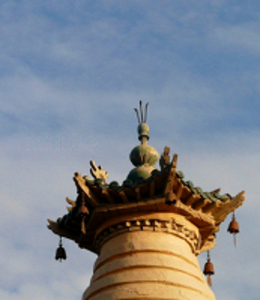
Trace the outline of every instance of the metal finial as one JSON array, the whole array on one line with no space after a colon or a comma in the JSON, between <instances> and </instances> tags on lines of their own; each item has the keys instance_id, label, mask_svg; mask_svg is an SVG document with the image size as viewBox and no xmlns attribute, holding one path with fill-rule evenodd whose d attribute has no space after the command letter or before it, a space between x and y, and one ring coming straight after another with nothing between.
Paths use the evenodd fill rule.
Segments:
<instances>
[{"instance_id":1,"label":"metal finial","mask_svg":"<svg viewBox=\"0 0 260 300\"><path fill-rule=\"evenodd\" d=\"M142 105L142 101L140 100L139 104L140 108L141 121L143 124L143 112Z\"/></svg>"},{"instance_id":2,"label":"metal finial","mask_svg":"<svg viewBox=\"0 0 260 300\"><path fill-rule=\"evenodd\" d=\"M137 109L135 107L134 109L136 112L139 125L141 123L139 113Z\"/></svg>"},{"instance_id":3,"label":"metal finial","mask_svg":"<svg viewBox=\"0 0 260 300\"><path fill-rule=\"evenodd\" d=\"M141 99L139 103L140 109L140 115L138 109L136 108L133 109L136 111L137 117L139 124L144 123L146 123L147 119L148 107L149 103L147 103L145 107L145 111L143 112L142 102Z\"/></svg>"},{"instance_id":4,"label":"metal finial","mask_svg":"<svg viewBox=\"0 0 260 300\"><path fill-rule=\"evenodd\" d=\"M145 117L144 121L146 124L147 119L148 109L149 102L147 102L145 108Z\"/></svg>"}]
</instances>

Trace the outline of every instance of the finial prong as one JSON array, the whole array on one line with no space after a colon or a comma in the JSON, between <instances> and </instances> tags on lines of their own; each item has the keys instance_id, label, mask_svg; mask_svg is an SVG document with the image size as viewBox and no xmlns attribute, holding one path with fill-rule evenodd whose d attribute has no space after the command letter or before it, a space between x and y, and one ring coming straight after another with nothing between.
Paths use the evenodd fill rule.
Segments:
<instances>
[{"instance_id":1,"label":"finial prong","mask_svg":"<svg viewBox=\"0 0 260 300\"><path fill-rule=\"evenodd\" d=\"M145 108L145 117L144 122L145 124L147 120L148 108L149 102L147 102Z\"/></svg>"},{"instance_id":2,"label":"finial prong","mask_svg":"<svg viewBox=\"0 0 260 300\"><path fill-rule=\"evenodd\" d=\"M142 101L141 99L139 103L140 109L139 107L140 111L140 114L137 108L134 108L135 111L137 115L137 117L139 124L144 123L146 123L147 119L148 109L149 102L146 104L145 109L146 110L143 110Z\"/></svg>"},{"instance_id":3,"label":"finial prong","mask_svg":"<svg viewBox=\"0 0 260 300\"><path fill-rule=\"evenodd\" d=\"M142 106L142 102L140 99L139 105L140 103L140 108L141 120L142 124L144 121L143 110Z\"/></svg>"},{"instance_id":4,"label":"finial prong","mask_svg":"<svg viewBox=\"0 0 260 300\"><path fill-rule=\"evenodd\" d=\"M139 113L137 109L135 108L133 109L136 111L137 117L139 124L141 123Z\"/></svg>"}]
</instances>

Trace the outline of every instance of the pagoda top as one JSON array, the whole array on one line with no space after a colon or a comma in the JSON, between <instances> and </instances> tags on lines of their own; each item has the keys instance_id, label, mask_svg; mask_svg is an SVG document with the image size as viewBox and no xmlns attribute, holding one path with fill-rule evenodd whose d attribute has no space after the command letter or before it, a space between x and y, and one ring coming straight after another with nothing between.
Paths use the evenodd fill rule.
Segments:
<instances>
[{"instance_id":1,"label":"pagoda top","mask_svg":"<svg viewBox=\"0 0 260 300\"><path fill-rule=\"evenodd\" d=\"M148 106L148 102L145 107L145 111L143 114L142 101L140 101L140 116L137 109L135 108L139 124L137 130L141 144L133 148L130 154L130 159L135 168L130 171L127 177L127 181L134 184L139 183L151 177L153 172L157 170L154 165L158 162L159 155L155 148L154 148L146 143L149 139L149 127L146 123L147 119Z\"/></svg>"},{"instance_id":2,"label":"pagoda top","mask_svg":"<svg viewBox=\"0 0 260 300\"><path fill-rule=\"evenodd\" d=\"M78 195L76 200L66 199L70 206L67 214L60 218L56 222L49 220L48 228L56 234L73 240L81 247L99 254L100 247L96 237L96 230L106 221L111 221L111 230L113 230L113 219L121 219L124 228L129 220L129 215L141 216L145 213L175 213L183 216L197 227L200 233L200 242L194 251L198 254L215 246L215 234L219 229L220 224L226 219L227 215L243 204L245 199L243 191L234 197L227 194L221 195L219 189L208 192L193 184L190 180L186 180L183 173L177 170L177 153L170 160L170 147L166 146L159 159L160 171L154 167L159 157L158 153L152 146L146 145L149 138L149 128L146 123L148 102L143 113L142 104L140 100L140 113L135 109L139 123L138 132L141 145L135 147L130 154L130 159L135 168L131 170L121 185L115 181L107 183L108 173L101 166L97 166L94 161L90 161L91 167L90 172L93 178L76 173L74 177Z\"/></svg>"}]
</instances>

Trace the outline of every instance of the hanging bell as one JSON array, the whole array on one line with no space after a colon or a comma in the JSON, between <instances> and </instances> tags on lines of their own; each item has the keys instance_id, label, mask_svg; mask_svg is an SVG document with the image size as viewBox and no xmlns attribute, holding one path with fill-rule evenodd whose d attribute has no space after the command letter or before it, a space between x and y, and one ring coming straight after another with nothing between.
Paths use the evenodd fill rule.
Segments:
<instances>
[{"instance_id":1,"label":"hanging bell","mask_svg":"<svg viewBox=\"0 0 260 300\"><path fill-rule=\"evenodd\" d=\"M56 260L60 260L61 263L62 259L66 260L66 252L64 248L62 246L62 238L60 237L59 247L57 248L55 258Z\"/></svg>"},{"instance_id":2,"label":"hanging bell","mask_svg":"<svg viewBox=\"0 0 260 300\"><path fill-rule=\"evenodd\" d=\"M235 213L233 212L232 220L231 221L227 230L229 232L232 234L233 234L234 240L234 244L236 247L236 234L239 233L239 225L235 218Z\"/></svg>"},{"instance_id":3,"label":"hanging bell","mask_svg":"<svg viewBox=\"0 0 260 300\"><path fill-rule=\"evenodd\" d=\"M210 259L209 251L208 250L207 261L205 264L203 273L206 275L207 275L207 281L210 286L212 286L211 275L214 275L214 268L213 264Z\"/></svg>"}]
</instances>

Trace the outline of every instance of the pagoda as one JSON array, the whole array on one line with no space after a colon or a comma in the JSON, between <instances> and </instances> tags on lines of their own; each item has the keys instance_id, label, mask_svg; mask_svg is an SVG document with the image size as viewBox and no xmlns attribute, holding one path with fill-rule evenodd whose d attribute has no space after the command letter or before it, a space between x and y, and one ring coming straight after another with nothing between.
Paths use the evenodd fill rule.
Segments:
<instances>
[{"instance_id":1,"label":"pagoda","mask_svg":"<svg viewBox=\"0 0 260 300\"><path fill-rule=\"evenodd\" d=\"M115 181L107 183L108 173L100 166L91 161L91 174L93 178L76 173L74 179L77 190L77 196L75 200L66 199L70 206L67 214L60 218L56 222L49 220L48 228L61 237L67 238L76 242L80 248L84 248L98 255L90 284L82 296L82 300L199 300L214 300L215 297L205 277L200 269L197 257L201 252L208 251L216 245L215 239L221 223L226 219L227 215L236 210L245 200L243 191L234 197L227 194L221 195L219 189L209 192L204 191L185 178L183 173L177 170L177 155L169 156L170 148L166 146L160 157L158 153L152 146L148 145L149 135L149 128L146 123L147 115L147 103L144 112L140 101L140 110L135 109L137 114L139 124L138 129L140 144L133 149L130 154L130 159L134 167L129 173L126 179L121 185ZM67 258L61 243L57 253L56 259ZM203 272L209 276L214 273L209 257L207 263L210 270ZM237 233L239 229L229 228L232 233ZM154 166L159 160L160 170Z\"/></svg>"}]
</instances>

